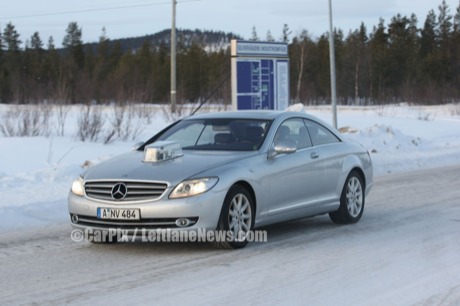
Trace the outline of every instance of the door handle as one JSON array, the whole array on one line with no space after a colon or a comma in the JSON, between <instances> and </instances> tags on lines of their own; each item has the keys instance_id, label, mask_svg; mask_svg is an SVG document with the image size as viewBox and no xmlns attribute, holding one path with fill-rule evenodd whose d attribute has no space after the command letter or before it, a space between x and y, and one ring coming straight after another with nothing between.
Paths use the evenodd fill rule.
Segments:
<instances>
[{"instance_id":1,"label":"door handle","mask_svg":"<svg viewBox=\"0 0 460 306\"><path fill-rule=\"evenodd\" d=\"M318 158L319 156L319 154L315 152L312 152L310 155L311 158L314 159Z\"/></svg>"}]
</instances>

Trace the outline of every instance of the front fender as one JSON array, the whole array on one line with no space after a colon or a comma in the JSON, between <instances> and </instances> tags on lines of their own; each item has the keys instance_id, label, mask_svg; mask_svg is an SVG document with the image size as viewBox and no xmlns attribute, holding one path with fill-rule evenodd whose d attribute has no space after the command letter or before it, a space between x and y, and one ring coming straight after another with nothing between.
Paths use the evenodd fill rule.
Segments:
<instances>
[{"instance_id":1,"label":"front fender","mask_svg":"<svg viewBox=\"0 0 460 306\"><path fill-rule=\"evenodd\" d=\"M341 176L340 181L338 185L338 188L342 188L349 173L355 168L362 176L364 183L366 194L367 195L373 183L373 172L372 163L369 155L367 152L359 155L348 155L345 159L342 165ZM339 191L341 194L341 189Z\"/></svg>"},{"instance_id":2,"label":"front fender","mask_svg":"<svg viewBox=\"0 0 460 306\"><path fill-rule=\"evenodd\" d=\"M219 181L214 188L216 192L228 191L235 183L243 181L250 185L254 192L256 208L256 216L265 210L264 203L267 203L267 197L269 196L268 189L268 177L266 172L267 168L262 166L263 160L262 154L257 157L228 164L200 173L201 178L211 176L218 177Z\"/></svg>"}]
</instances>

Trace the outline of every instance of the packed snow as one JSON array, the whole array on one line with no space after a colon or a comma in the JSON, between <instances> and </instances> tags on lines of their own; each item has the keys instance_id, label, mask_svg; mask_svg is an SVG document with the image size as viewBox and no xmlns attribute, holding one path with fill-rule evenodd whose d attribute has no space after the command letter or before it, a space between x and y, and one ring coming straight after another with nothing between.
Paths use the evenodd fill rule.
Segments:
<instances>
[{"instance_id":1,"label":"packed snow","mask_svg":"<svg viewBox=\"0 0 460 306\"><path fill-rule=\"evenodd\" d=\"M0 214L3 220L0 224L0 233L21 228L68 222L66 198L72 182L84 168L130 150L134 143L147 139L173 121L172 117L165 112L165 107L155 106L148 108L148 119L140 119L142 127L137 135L132 139L104 144L100 142L79 141L77 135L77 122L83 107L73 106L69 111L65 122L64 136L57 136L58 124L56 115L50 119L50 136L26 137L5 137L0 134ZM338 127L347 137L360 143L371 153L375 176L460 163L460 116L459 105L454 104L438 106L414 106L406 104L369 107L351 107L342 106L338 108ZM332 121L331 108L326 106L313 107L297 104L292 106L287 110L307 112L328 123ZM114 113L108 105L101 111L106 124L113 119ZM0 105L0 118L2 118L12 106Z\"/></svg>"}]
</instances>

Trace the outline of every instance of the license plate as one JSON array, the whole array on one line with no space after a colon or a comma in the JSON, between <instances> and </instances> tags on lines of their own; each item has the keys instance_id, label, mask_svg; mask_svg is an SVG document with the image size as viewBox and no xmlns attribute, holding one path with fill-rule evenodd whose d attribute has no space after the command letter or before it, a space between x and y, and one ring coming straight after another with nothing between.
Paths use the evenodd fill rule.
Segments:
<instances>
[{"instance_id":1,"label":"license plate","mask_svg":"<svg viewBox=\"0 0 460 306\"><path fill-rule=\"evenodd\" d=\"M107 219L128 220L139 220L140 218L140 210L138 209L124 209L104 208L97 208L97 218L100 219Z\"/></svg>"}]
</instances>

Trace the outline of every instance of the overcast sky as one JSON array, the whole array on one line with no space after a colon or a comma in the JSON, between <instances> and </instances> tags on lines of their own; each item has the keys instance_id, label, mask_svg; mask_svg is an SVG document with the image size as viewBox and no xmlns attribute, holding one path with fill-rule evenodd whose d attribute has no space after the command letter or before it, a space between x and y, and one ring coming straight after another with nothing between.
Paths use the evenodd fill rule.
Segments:
<instances>
[{"instance_id":1,"label":"overcast sky","mask_svg":"<svg viewBox=\"0 0 460 306\"><path fill-rule=\"evenodd\" d=\"M7 22L12 22L19 34L22 42L29 40L32 34L37 31L45 44L52 35L56 46L60 48L68 23L75 20L83 31L83 42L97 41L104 26L109 39L139 36L155 33L171 27L171 0L133 0L129 1L113 0L81 0L77 1L61 0L38 1L34 0L3 0L0 5L0 28L2 32ZM236 33L247 39L251 38L252 28L255 27L260 38L264 39L269 30L276 39L280 38L283 24L287 24L294 34L299 34L304 28L316 38L328 31L328 0L178 0L177 9L177 27L186 29L217 30ZM405 17L415 13L419 21L418 26L422 27L429 10L433 9L437 13L441 0L332 0L334 20L334 27L342 29L347 34L349 30L357 29L363 21L370 32L382 16L387 25L393 16L399 13ZM452 15L459 5L459 0L447 0Z\"/></svg>"}]
</instances>

